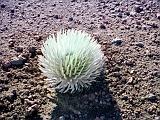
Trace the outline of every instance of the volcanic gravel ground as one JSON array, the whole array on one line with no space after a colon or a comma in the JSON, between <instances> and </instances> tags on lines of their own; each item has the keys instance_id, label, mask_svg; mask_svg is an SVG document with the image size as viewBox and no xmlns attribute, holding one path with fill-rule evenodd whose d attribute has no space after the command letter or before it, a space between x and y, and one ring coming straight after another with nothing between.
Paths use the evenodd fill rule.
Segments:
<instances>
[{"instance_id":1,"label":"volcanic gravel ground","mask_svg":"<svg viewBox=\"0 0 160 120\"><path fill-rule=\"evenodd\" d=\"M48 119L59 120L145 120L160 120L160 0L72 0L0 0L0 120L22 120L26 119L31 120L44 120ZM72 28L79 30L83 30L89 33L102 45L102 49L106 57L106 63L104 73L106 73L96 80L99 82L93 84L90 89L84 90L83 92L72 95L66 94L59 94L51 89L51 86L43 79L45 79L38 67L37 57L41 54L40 48L43 42L49 34L52 34L61 29L69 29Z\"/></svg>"}]
</instances>

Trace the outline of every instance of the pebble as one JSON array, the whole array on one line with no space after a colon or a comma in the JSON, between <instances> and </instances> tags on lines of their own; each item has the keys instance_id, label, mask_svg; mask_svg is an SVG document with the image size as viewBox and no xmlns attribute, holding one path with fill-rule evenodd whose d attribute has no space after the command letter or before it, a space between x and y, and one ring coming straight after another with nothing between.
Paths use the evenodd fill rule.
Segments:
<instances>
[{"instance_id":1,"label":"pebble","mask_svg":"<svg viewBox=\"0 0 160 120\"><path fill-rule=\"evenodd\" d=\"M123 41L121 39L117 38L116 38L112 40L111 43L117 46L121 45Z\"/></svg>"},{"instance_id":2,"label":"pebble","mask_svg":"<svg viewBox=\"0 0 160 120\"><path fill-rule=\"evenodd\" d=\"M135 12L139 13L143 11L143 7L142 7L138 5L136 5L135 8Z\"/></svg>"},{"instance_id":3,"label":"pebble","mask_svg":"<svg viewBox=\"0 0 160 120\"><path fill-rule=\"evenodd\" d=\"M14 67L23 67L24 63L25 65L26 59L24 58L14 58L14 59L10 61L10 62L13 68Z\"/></svg>"},{"instance_id":4,"label":"pebble","mask_svg":"<svg viewBox=\"0 0 160 120\"><path fill-rule=\"evenodd\" d=\"M0 93L1 91L2 93L3 89L0 85Z\"/></svg>"},{"instance_id":5,"label":"pebble","mask_svg":"<svg viewBox=\"0 0 160 120\"><path fill-rule=\"evenodd\" d=\"M68 21L73 21L73 17L70 17Z\"/></svg>"},{"instance_id":6,"label":"pebble","mask_svg":"<svg viewBox=\"0 0 160 120\"><path fill-rule=\"evenodd\" d=\"M131 15L132 17L136 15L136 12L135 11L131 11L130 13L130 17Z\"/></svg>"},{"instance_id":7,"label":"pebble","mask_svg":"<svg viewBox=\"0 0 160 120\"><path fill-rule=\"evenodd\" d=\"M16 90L12 90L13 97L16 98L17 97L17 93Z\"/></svg>"},{"instance_id":8,"label":"pebble","mask_svg":"<svg viewBox=\"0 0 160 120\"><path fill-rule=\"evenodd\" d=\"M156 13L158 14L156 15L159 20L160 20L160 13Z\"/></svg>"},{"instance_id":9,"label":"pebble","mask_svg":"<svg viewBox=\"0 0 160 120\"><path fill-rule=\"evenodd\" d=\"M12 10L9 11L13 14L15 12L13 8Z\"/></svg>"},{"instance_id":10,"label":"pebble","mask_svg":"<svg viewBox=\"0 0 160 120\"><path fill-rule=\"evenodd\" d=\"M58 15L54 15L55 20L56 19L59 19L59 16Z\"/></svg>"},{"instance_id":11,"label":"pebble","mask_svg":"<svg viewBox=\"0 0 160 120\"><path fill-rule=\"evenodd\" d=\"M121 18L123 17L123 14L120 12L116 15Z\"/></svg>"},{"instance_id":12,"label":"pebble","mask_svg":"<svg viewBox=\"0 0 160 120\"><path fill-rule=\"evenodd\" d=\"M133 77L130 77L127 83L130 84L134 83L133 82Z\"/></svg>"},{"instance_id":13,"label":"pebble","mask_svg":"<svg viewBox=\"0 0 160 120\"><path fill-rule=\"evenodd\" d=\"M6 96L6 98L9 102L13 102L17 97L17 94L12 92Z\"/></svg>"},{"instance_id":14,"label":"pebble","mask_svg":"<svg viewBox=\"0 0 160 120\"><path fill-rule=\"evenodd\" d=\"M7 46L11 47L14 47L15 41L14 42L11 38L9 41L9 45Z\"/></svg>"},{"instance_id":15,"label":"pebble","mask_svg":"<svg viewBox=\"0 0 160 120\"><path fill-rule=\"evenodd\" d=\"M35 34L34 39L39 42L40 41L42 40L42 36L36 35Z\"/></svg>"},{"instance_id":16,"label":"pebble","mask_svg":"<svg viewBox=\"0 0 160 120\"><path fill-rule=\"evenodd\" d=\"M135 64L133 60L130 59L123 62L128 66L133 67Z\"/></svg>"},{"instance_id":17,"label":"pebble","mask_svg":"<svg viewBox=\"0 0 160 120\"><path fill-rule=\"evenodd\" d=\"M141 42L137 42L139 43L135 43L135 45L141 48L144 48L144 44Z\"/></svg>"},{"instance_id":18,"label":"pebble","mask_svg":"<svg viewBox=\"0 0 160 120\"><path fill-rule=\"evenodd\" d=\"M38 110L38 106L39 105L35 104L33 105L27 109L26 114L26 116L30 116L37 112Z\"/></svg>"},{"instance_id":19,"label":"pebble","mask_svg":"<svg viewBox=\"0 0 160 120\"><path fill-rule=\"evenodd\" d=\"M63 116L61 116L57 119L60 120L65 120L65 117Z\"/></svg>"},{"instance_id":20,"label":"pebble","mask_svg":"<svg viewBox=\"0 0 160 120\"><path fill-rule=\"evenodd\" d=\"M114 77L120 77L121 75L121 73L117 72L113 72L112 75Z\"/></svg>"},{"instance_id":21,"label":"pebble","mask_svg":"<svg viewBox=\"0 0 160 120\"><path fill-rule=\"evenodd\" d=\"M30 47L29 49L29 53L31 53L31 56L30 57L32 58L36 56L36 48L34 47Z\"/></svg>"},{"instance_id":22,"label":"pebble","mask_svg":"<svg viewBox=\"0 0 160 120\"><path fill-rule=\"evenodd\" d=\"M155 70L157 71L153 71L152 70L151 75L154 76L158 78L160 78L160 71Z\"/></svg>"},{"instance_id":23,"label":"pebble","mask_svg":"<svg viewBox=\"0 0 160 120\"><path fill-rule=\"evenodd\" d=\"M106 26L103 24L102 24L98 27L101 29L106 29Z\"/></svg>"},{"instance_id":24,"label":"pebble","mask_svg":"<svg viewBox=\"0 0 160 120\"><path fill-rule=\"evenodd\" d=\"M2 68L4 71L8 71L9 67L10 69L12 65L11 62L7 61L7 62L2 63Z\"/></svg>"},{"instance_id":25,"label":"pebble","mask_svg":"<svg viewBox=\"0 0 160 120\"><path fill-rule=\"evenodd\" d=\"M71 2L76 2L78 0L71 0Z\"/></svg>"},{"instance_id":26,"label":"pebble","mask_svg":"<svg viewBox=\"0 0 160 120\"><path fill-rule=\"evenodd\" d=\"M36 102L28 99L24 99L24 100L28 105L32 105L36 103Z\"/></svg>"},{"instance_id":27,"label":"pebble","mask_svg":"<svg viewBox=\"0 0 160 120\"><path fill-rule=\"evenodd\" d=\"M145 98L151 101L155 101L157 98L155 97L157 96L151 93L147 95L146 94Z\"/></svg>"},{"instance_id":28,"label":"pebble","mask_svg":"<svg viewBox=\"0 0 160 120\"><path fill-rule=\"evenodd\" d=\"M19 46L15 48L15 51L18 52L23 52L23 47L21 46Z\"/></svg>"},{"instance_id":29,"label":"pebble","mask_svg":"<svg viewBox=\"0 0 160 120\"><path fill-rule=\"evenodd\" d=\"M1 8L5 8L7 6L5 4L1 4Z\"/></svg>"},{"instance_id":30,"label":"pebble","mask_svg":"<svg viewBox=\"0 0 160 120\"><path fill-rule=\"evenodd\" d=\"M158 23L155 21L148 21L147 24L148 25L152 27L153 28L159 28Z\"/></svg>"},{"instance_id":31,"label":"pebble","mask_svg":"<svg viewBox=\"0 0 160 120\"><path fill-rule=\"evenodd\" d=\"M127 101L128 100L128 96L126 95L122 95L122 98L120 99Z\"/></svg>"}]
</instances>

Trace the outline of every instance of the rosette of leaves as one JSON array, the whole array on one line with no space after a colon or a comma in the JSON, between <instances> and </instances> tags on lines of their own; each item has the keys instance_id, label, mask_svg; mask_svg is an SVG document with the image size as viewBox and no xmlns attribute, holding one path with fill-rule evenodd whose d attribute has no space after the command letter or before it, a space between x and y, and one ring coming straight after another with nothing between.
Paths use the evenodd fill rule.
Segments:
<instances>
[{"instance_id":1,"label":"rosette of leaves","mask_svg":"<svg viewBox=\"0 0 160 120\"><path fill-rule=\"evenodd\" d=\"M50 35L47 39L43 44L41 50L43 55L39 57L39 65L40 69L44 75L45 76L47 77L54 86L55 89L62 93L64 93L68 92L72 93L76 91L80 91L90 86L93 81L99 76L101 71L102 71L104 63L104 55L99 44L87 33L83 31L80 31L72 29L70 30L62 30L56 33L57 34Z\"/></svg>"}]
</instances>

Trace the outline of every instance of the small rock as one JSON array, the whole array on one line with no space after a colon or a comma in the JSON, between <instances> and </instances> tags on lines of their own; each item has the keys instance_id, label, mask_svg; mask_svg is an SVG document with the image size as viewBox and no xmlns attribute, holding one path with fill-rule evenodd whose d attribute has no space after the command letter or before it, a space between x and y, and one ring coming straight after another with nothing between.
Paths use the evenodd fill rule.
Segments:
<instances>
[{"instance_id":1,"label":"small rock","mask_svg":"<svg viewBox=\"0 0 160 120\"><path fill-rule=\"evenodd\" d=\"M130 73L131 74L135 73L135 71L133 70L131 70Z\"/></svg>"},{"instance_id":2,"label":"small rock","mask_svg":"<svg viewBox=\"0 0 160 120\"><path fill-rule=\"evenodd\" d=\"M12 67L12 66L11 62L7 61L7 62L2 63L2 68L4 71L8 71L8 69Z\"/></svg>"},{"instance_id":3,"label":"small rock","mask_svg":"<svg viewBox=\"0 0 160 120\"><path fill-rule=\"evenodd\" d=\"M113 72L112 75L114 77L120 77L121 75L121 73L117 72Z\"/></svg>"},{"instance_id":4,"label":"small rock","mask_svg":"<svg viewBox=\"0 0 160 120\"><path fill-rule=\"evenodd\" d=\"M17 95L16 94L12 92L13 93L8 94L6 97L7 100L11 102L13 102L17 97Z\"/></svg>"},{"instance_id":5,"label":"small rock","mask_svg":"<svg viewBox=\"0 0 160 120\"><path fill-rule=\"evenodd\" d=\"M101 24L100 27L100 29L106 29L106 26L103 24Z\"/></svg>"},{"instance_id":6,"label":"small rock","mask_svg":"<svg viewBox=\"0 0 160 120\"><path fill-rule=\"evenodd\" d=\"M14 47L15 41L14 42L11 38L9 41L9 47Z\"/></svg>"},{"instance_id":7,"label":"small rock","mask_svg":"<svg viewBox=\"0 0 160 120\"><path fill-rule=\"evenodd\" d=\"M136 12L135 11L131 11L130 13L130 17L131 15L132 17L136 15Z\"/></svg>"},{"instance_id":8,"label":"small rock","mask_svg":"<svg viewBox=\"0 0 160 120\"><path fill-rule=\"evenodd\" d=\"M65 117L63 116L61 116L57 119L60 120L65 120Z\"/></svg>"},{"instance_id":9,"label":"small rock","mask_svg":"<svg viewBox=\"0 0 160 120\"><path fill-rule=\"evenodd\" d=\"M112 40L111 43L117 46L121 45L123 41L121 39L117 38L116 38Z\"/></svg>"},{"instance_id":10,"label":"small rock","mask_svg":"<svg viewBox=\"0 0 160 120\"><path fill-rule=\"evenodd\" d=\"M160 71L156 70L155 70L151 72L151 75L156 77L159 78L160 78Z\"/></svg>"},{"instance_id":11,"label":"small rock","mask_svg":"<svg viewBox=\"0 0 160 120\"><path fill-rule=\"evenodd\" d=\"M121 99L127 101L128 100L128 96L127 95L123 95Z\"/></svg>"},{"instance_id":12,"label":"small rock","mask_svg":"<svg viewBox=\"0 0 160 120\"><path fill-rule=\"evenodd\" d=\"M36 53L37 51L37 55L43 55L41 50L37 50Z\"/></svg>"},{"instance_id":13,"label":"small rock","mask_svg":"<svg viewBox=\"0 0 160 120\"><path fill-rule=\"evenodd\" d=\"M136 63L132 60L130 59L123 62L128 66L133 67L135 64Z\"/></svg>"},{"instance_id":14,"label":"small rock","mask_svg":"<svg viewBox=\"0 0 160 120\"><path fill-rule=\"evenodd\" d=\"M13 114L13 119L16 120L18 118L18 114L16 113Z\"/></svg>"},{"instance_id":15,"label":"small rock","mask_svg":"<svg viewBox=\"0 0 160 120\"><path fill-rule=\"evenodd\" d=\"M32 101L28 99L24 99L24 100L28 105L32 105L36 103L35 101Z\"/></svg>"},{"instance_id":16,"label":"small rock","mask_svg":"<svg viewBox=\"0 0 160 120\"><path fill-rule=\"evenodd\" d=\"M151 93L147 95L146 94L145 98L151 101L155 101L157 98L155 97L157 96Z\"/></svg>"},{"instance_id":17,"label":"small rock","mask_svg":"<svg viewBox=\"0 0 160 120\"><path fill-rule=\"evenodd\" d=\"M141 48L145 47L144 46L144 44L140 42L139 43L135 43L135 45Z\"/></svg>"},{"instance_id":18,"label":"small rock","mask_svg":"<svg viewBox=\"0 0 160 120\"><path fill-rule=\"evenodd\" d=\"M3 89L0 85L0 93L1 91L2 93Z\"/></svg>"},{"instance_id":19,"label":"small rock","mask_svg":"<svg viewBox=\"0 0 160 120\"><path fill-rule=\"evenodd\" d=\"M42 36L37 35L33 37L35 38L34 39L39 42L40 41L42 40Z\"/></svg>"},{"instance_id":20,"label":"small rock","mask_svg":"<svg viewBox=\"0 0 160 120\"><path fill-rule=\"evenodd\" d=\"M134 83L133 82L133 77L130 77L127 83L130 84Z\"/></svg>"},{"instance_id":21,"label":"small rock","mask_svg":"<svg viewBox=\"0 0 160 120\"><path fill-rule=\"evenodd\" d=\"M31 56L30 57L32 58L36 56L36 48L34 47L30 47L29 49L29 53L31 53Z\"/></svg>"},{"instance_id":22,"label":"small rock","mask_svg":"<svg viewBox=\"0 0 160 120\"><path fill-rule=\"evenodd\" d=\"M148 21L147 24L148 25L153 28L159 28L158 23L155 21Z\"/></svg>"},{"instance_id":23,"label":"small rock","mask_svg":"<svg viewBox=\"0 0 160 120\"><path fill-rule=\"evenodd\" d=\"M121 18L122 18L123 14L120 12L116 15Z\"/></svg>"},{"instance_id":24,"label":"small rock","mask_svg":"<svg viewBox=\"0 0 160 120\"><path fill-rule=\"evenodd\" d=\"M25 65L26 59L24 58L14 58L14 59L10 61L10 62L13 68L14 67L23 67L24 63Z\"/></svg>"},{"instance_id":25,"label":"small rock","mask_svg":"<svg viewBox=\"0 0 160 120\"><path fill-rule=\"evenodd\" d=\"M157 17L160 21L160 13L157 13Z\"/></svg>"},{"instance_id":26,"label":"small rock","mask_svg":"<svg viewBox=\"0 0 160 120\"><path fill-rule=\"evenodd\" d=\"M70 17L68 21L73 21L73 17Z\"/></svg>"},{"instance_id":27,"label":"small rock","mask_svg":"<svg viewBox=\"0 0 160 120\"><path fill-rule=\"evenodd\" d=\"M71 0L71 2L76 2L78 0Z\"/></svg>"},{"instance_id":28,"label":"small rock","mask_svg":"<svg viewBox=\"0 0 160 120\"><path fill-rule=\"evenodd\" d=\"M5 4L1 4L1 8L5 8L7 6Z\"/></svg>"},{"instance_id":29,"label":"small rock","mask_svg":"<svg viewBox=\"0 0 160 120\"><path fill-rule=\"evenodd\" d=\"M27 118L28 116L32 116L34 114L38 112L38 106L39 105L35 104L33 105L26 110L26 114Z\"/></svg>"},{"instance_id":30,"label":"small rock","mask_svg":"<svg viewBox=\"0 0 160 120\"><path fill-rule=\"evenodd\" d=\"M55 20L56 19L59 19L59 16L58 15L54 15Z\"/></svg>"},{"instance_id":31,"label":"small rock","mask_svg":"<svg viewBox=\"0 0 160 120\"><path fill-rule=\"evenodd\" d=\"M23 52L23 47L21 46L19 46L15 48L15 51L18 52Z\"/></svg>"},{"instance_id":32,"label":"small rock","mask_svg":"<svg viewBox=\"0 0 160 120\"><path fill-rule=\"evenodd\" d=\"M10 12L13 14L15 12L13 8Z\"/></svg>"},{"instance_id":33,"label":"small rock","mask_svg":"<svg viewBox=\"0 0 160 120\"><path fill-rule=\"evenodd\" d=\"M138 5L136 5L135 8L135 12L139 13L143 11L143 7L142 7Z\"/></svg>"},{"instance_id":34,"label":"small rock","mask_svg":"<svg viewBox=\"0 0 160 120\"><path fill-rule=\"evenodd\" d=\"M13 97L16 98L17 98L17 94L16 90L12 90Z\"/></svg>"}]
</instances>

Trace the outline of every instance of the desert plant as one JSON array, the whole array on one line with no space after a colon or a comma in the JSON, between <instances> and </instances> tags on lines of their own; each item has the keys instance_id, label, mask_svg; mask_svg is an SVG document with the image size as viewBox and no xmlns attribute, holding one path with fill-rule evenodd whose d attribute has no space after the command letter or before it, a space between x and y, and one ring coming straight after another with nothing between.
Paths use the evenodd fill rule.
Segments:
<instances>
[{"instance_id":1,"label":"desert plant","mask_svg":"<svg viewBox=\"0 0 160 120\"><path fill-rule=\"evenodd\" d=\"M56 35L52 35L48 37L46 41L43 44L41 49L42 51L43 56L39 56L39 66L44 75L47 76L50 81L54 84L54 88L58 90L59 92L64 93L68 92L68 91L72 93L76 91L80 91L84 88L89 87L90 84L91 86L91 82L95 81L96 77L98 77L103 68L104 62L104 56L102 51L101 50L101 46L87 33L83 31L79 31L75 30L71 29L73 30L63 30L59 31Z\"/></svg>"}]
</instances>

